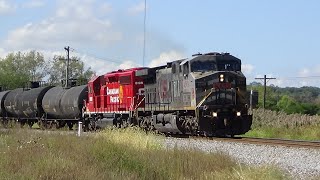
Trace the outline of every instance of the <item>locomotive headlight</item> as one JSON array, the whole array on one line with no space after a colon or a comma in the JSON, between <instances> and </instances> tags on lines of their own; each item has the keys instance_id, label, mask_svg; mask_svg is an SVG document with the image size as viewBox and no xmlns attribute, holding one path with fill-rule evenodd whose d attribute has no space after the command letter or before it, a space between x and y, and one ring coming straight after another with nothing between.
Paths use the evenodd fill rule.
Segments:
<instances>
[{"instance_id":1,"label":"locomotive headlight","mask_svg":"<svg viewBox=\"0 0 320 180\"><path fill-rule=\"evenodd\" d=\"M218 116L217 112L214 112L212 113L213 117L217 117Z\"/></svg>"},{"instance_id":2,"label":"locomotive headlight","mask_svg":"<svg viewBox=\"0 0 320 180\"><path fill-rule=\"evenodd\" d=\"M239 117L241 116L241 112L240 111L235 114Z\"/></svg>"},{"instance_id":3,"label":"locomotive headlight","mask_svg":"<svg viewBox=\"0 0 320 180\"><path fill-rule=\"evenodd\" d=\"M223 82L224 80L224 75L222 74L220 74L220 82Z\"/></svg>"}]
</instances>

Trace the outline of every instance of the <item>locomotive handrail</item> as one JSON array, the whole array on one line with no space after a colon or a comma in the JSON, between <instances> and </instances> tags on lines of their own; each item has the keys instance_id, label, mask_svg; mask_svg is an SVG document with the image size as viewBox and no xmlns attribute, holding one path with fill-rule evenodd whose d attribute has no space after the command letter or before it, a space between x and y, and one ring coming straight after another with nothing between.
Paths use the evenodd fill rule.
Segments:
<instances>
[{"instance_id":1,"label":"locomotive handrail","mask_svg":"<svg viewBox=\"0 0 320 180\"><path fill-rule=\"evenodd\" d=\"M136 110L138 108L145 98L145 96L139 101L141 102L137 103L136 107L133 109Z\"/></svg>"},{"instance_id":2,"label":"locomotive handrail","mask_svg":"<svg viewBox=\"0 0 320 180\"><path fill-rule=\"evenodd\" d=\"M213 88L211 88L211 91L200 101L196 107L199 108L205 101L213 92Z\"/></svg>"}]
</instances>

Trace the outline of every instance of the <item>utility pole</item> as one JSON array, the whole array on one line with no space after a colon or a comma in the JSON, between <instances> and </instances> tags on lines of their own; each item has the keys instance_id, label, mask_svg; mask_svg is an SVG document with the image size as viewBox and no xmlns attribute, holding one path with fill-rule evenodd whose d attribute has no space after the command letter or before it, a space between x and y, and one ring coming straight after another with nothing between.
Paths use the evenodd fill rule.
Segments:
<instances>
[{"instance_id":1,"label":"utility pole","mask_svg":"<svg viewBox=\"0 0 320 180\"><path fill-rule=\"evenodd\" d=\"M67 51L67 56L66 71L66 76L65 87L67 88L69 85L69 71L70 57L70 47L68 46L63 48Z\"/></svg>"},{"instance_id":2,"label":"utility pole","mask_svg":"<svg viewBox=\"0 0 320 180\"><path fill-rule=\"evenodd\" d=\"M264 80L264 87L263 102L263 107L265 110L266 98L266 88L267 80L275 79L277 78L267 78L265 74L264 77L265 78L256 78L254 79Z\"/></svg>"},{"instance_id":3,"label":"utility pole","mask_svg":"<svg viewBox=\"0 0 320 180\"><path fill-rule=\"evenodd\" d=\"M144 29L143 34L143 66L144 68L145 61L145 57L146 51L145 53L146 49L146 19L147 13L146 15L147 9L147 0L145 0L144 3L144 27L143 31Z\"/></svg>"}]
</instances>

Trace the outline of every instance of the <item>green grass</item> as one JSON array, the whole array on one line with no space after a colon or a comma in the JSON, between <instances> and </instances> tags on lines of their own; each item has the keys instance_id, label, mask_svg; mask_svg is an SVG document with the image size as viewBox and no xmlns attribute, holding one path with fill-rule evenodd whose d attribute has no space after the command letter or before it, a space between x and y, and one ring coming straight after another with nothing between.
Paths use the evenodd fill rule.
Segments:
<instances>
[{"instance_id":1,"label":"green grass","mask_svg":"<svg viewBox=\"0 0 320 180\"><path fill-rule=\"evenodd\" d=\"M311 116L302 114L291 114L289 115L283 112L279 112L267 110L259 109L255 109L253 112L253 119L252 130L245 134L245 136L250 137L273 138L279 138L301 140L320 140L320 115Z\"/></svg>"},{"instance_id":2,"label":"green grass","mask_svg":"<svg viewBox=\"0 0 320 180\"><path fill-rule=\"evenodd\" d=\"M205 153L192 150L167 149L162 146L163 137L151 133L147 134L139 129L132 128L114 130L108 129L102 132L80 137L72 135L66 135L62 132L50 133L45 132L41 133L24 129L12 129L6 132L0 132L0 179L288 179L281 172L271 167L263 167L259 168L246 166L237 162L229 156L221 152L217 153Z\"/></svg>"},{"instance_id":3,"label":"green grass","mask_svg":"<svg viewBox=\"0 0 320 180\"><path fill-rule=\"evenodd\" d=\"M281 138L285 139L304 140L313 140L315 141L320 140L320 131L318 126L314 126L308 125L310 126L305 125L307 126L302 126L293 128L289 128L283 127L284 128L276 127L262 127L251 130L247 133L244 135L247 137L253 137L272 138Z\"/></svg>"}]
</instances>

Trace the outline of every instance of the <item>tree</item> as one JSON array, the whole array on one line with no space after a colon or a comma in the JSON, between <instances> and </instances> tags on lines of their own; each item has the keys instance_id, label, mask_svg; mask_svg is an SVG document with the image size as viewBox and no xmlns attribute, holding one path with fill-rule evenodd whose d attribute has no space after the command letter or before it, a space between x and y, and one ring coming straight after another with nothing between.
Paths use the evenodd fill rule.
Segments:
<instances>
[{"instance_id":1,"label":"tree","mask_svg":"<svg viewBox=\"0 0 320 180\"><path fill-rule=\"evenodd\" d=\"M90 69L92 68L89 68L85 70L84 66L84 62L78 57L71 57L69 67L69 78L72 79L77 79L77 84L79 85L86 84L91 77L94 73L95 72ZM56 85L60 84L61 80L65 80L66 76L66 61L64 57L62 56L54 56L53 60L51 62L51 66L49 72L49 84Z\"/></svg>"},{"instance_id":2,"label":"tree","mask_svg":"<svg viewBox=\"0 0 320 180\"><path fill-rule=\"evenodd\" d=\"M28 81L41 81L47 74L47 63L44 59L43 55L40 53L35 51L31 51L27 53L16 52L18 53L12 53L8 54L5 58L0 61L0 85L8 89L12 89L20 87L25 87Z\"/></svg>"},{"instance_id":3,"label":"tree","mask_svg":"<svg viewBox=\"0 0 320 180\"><path fill-rule=\"evenodd\" d=\"M44 59L44 56L40 53L35 51L31 51L28 53L24 54L24 62L23 66L24 70L28 75L29 76L31 81L41 81L48 73L49 68L48 67L48 61L47 63Z\"/></svg>"},{"instance_id":4,"label":"tree","mask_svg":"<svg viewBox=\"0 0 320 180\"><path fill-rule=\"evenodd\" d=\"M298 113L303 113L303 107L296 101L292 98L287 95L283 95L277 104L278 109L283 111L289 114Z\"/></svg>"}]
</instances>

